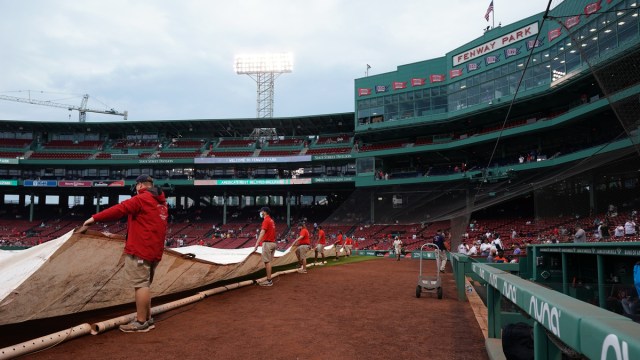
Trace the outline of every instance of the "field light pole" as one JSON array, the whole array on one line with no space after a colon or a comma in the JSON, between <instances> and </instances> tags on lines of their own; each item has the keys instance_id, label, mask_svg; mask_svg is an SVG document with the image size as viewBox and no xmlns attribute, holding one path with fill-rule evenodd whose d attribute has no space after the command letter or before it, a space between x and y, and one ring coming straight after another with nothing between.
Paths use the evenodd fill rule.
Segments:
<instances>
[{"instance_id":1,"label":"field light pole","mask_svg":"<svg viewBox=\"0 0 640 360\"><path fill-rule=\"evenodd\" d=\"M246 74L256 81L257 85L257 104L256 106L257 118L273 118L274 90L274 83L276 78L283 73L291 73L293 69L293 55L289 53L278 53L276 54L246 55L239 55L235 57L234 68L236 73L242 75Z\"/></svg>"}]
</instances>

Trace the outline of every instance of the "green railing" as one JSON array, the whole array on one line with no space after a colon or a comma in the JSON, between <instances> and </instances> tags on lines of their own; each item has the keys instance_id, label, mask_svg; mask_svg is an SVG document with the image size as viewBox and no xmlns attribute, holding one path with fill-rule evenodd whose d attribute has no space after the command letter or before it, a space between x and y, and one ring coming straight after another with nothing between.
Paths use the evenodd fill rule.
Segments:
<instances>
[{"instance_id":1,"label":"green railing","mask_svg":"<svg viewBox=\"0 0 640 360\"><path fill-rule=\"evenodd\" d=\"M590 359L616 359L621 360L640 359L640 325L625 317L520 277L513 273L535 274L539 269L524 268L544 264L544 261L525 261L521 264L492 264L484 263L460 254L451 254L451 261L458 290L458 300L466 300L465 287L465 277L469 276L484 285L487 291L486 302L488 313L488 338L501 338L501 328L508 323L521 321L534 324L534 351L536 359L560 359L563 352L575 352L583 355ZM616 246L607 244L586 244L585 251L595 248L607 249ZM627 245L640 250L640 242ZM544 246L547 250L553 246Z\"/></svg>"}]
</instances>

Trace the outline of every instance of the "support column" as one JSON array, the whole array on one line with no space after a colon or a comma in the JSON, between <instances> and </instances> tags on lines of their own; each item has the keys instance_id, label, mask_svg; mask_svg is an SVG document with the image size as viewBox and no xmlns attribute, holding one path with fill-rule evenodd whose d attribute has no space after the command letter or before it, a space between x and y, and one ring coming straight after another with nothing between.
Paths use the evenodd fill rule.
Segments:
<instances>
[{"instance_id":1,"label":"support column","mask_svg":"<svg viewBox=\"0 0 640 360\"><path fill-rule=\"evenodd\" d=\"M97 193L96 196L96 213L100 212L101 198L101 197L100 193Z\"/></svg>"},{"instance_id":2,"label":"support column","mask_svg":"<svg viewBox=\"0 0 640 360\"><path fill-rule=\"evenodd\" d=\"M568 295L569 295L569 277L567 272L568 270L568 256L565 252L561 254L562 277L562 282L563 294Z\"/></svg>"},{"instance_id":3,"label":"support column","mask_svg":"<svg viewBox=\"0 0 640 360\"><path fill-rule=\"evenodd\" d=\"M534 246L532 247L531 256L532 256L531 263L532 267L531 280L533 281L537 281L538 279L537 258L539 254L538 247Z\"/></svg>"},{"instance_id":4,"label":"support column","mask_svg":"<svg viewBox=\"0 0 640 360\"><path fill-rule=\"evenodd\" d=\"M501 314L501 295L499 291L487 283L485 286L487 290L487 299L488 321L488 338L501 338L501 322L500 318Z\"/></svg>"},{"instance_id":5,"label":"support column","mask_svg":"<svg viewBox=\"0 0 640 360\"><path fill-rule=\"evenodd\" d=\"M111 206L112 206L119 203L118 200L118 194L110 194L108 197L108 205Z\"/></svg>"},{"instance_id":6,"label":"support column","mask_svg":"<svg viewBox=\"0 0 640 360\"><path fill-rule=\"evenodd\" d=\"M223 225L226 225L227 223L227 193L225 190L223 193ZM239 198L242 199L242 198L243 197ZM212 204L214 203L212 202L211 202Z\"/></svg>"},{"instance_id":7,"label":"support column","mask_svg":"<svg viewBox=\"0 0 640 360\"><path fill-rule=\"evenodd\" d=\"M291 206L291 198L290 193L291 192L287 191L286 200L286 210L287 226L291 226L290 222Z\"/></svg>"},{"instance_id":8,"label":"support column","mask_svg":"<svg viewBox=\"0 0 640 360\"><path fill-rule=\"evenodd\" d=\"M370 197L370 223L373 224L375 223L375 213L374 209L375 205L375 195L374 191L372 191Z\"/></svg>"},{"instance_id":9,"label":"support column","mask_svg":"<svg viewBox=\"0 0 640 360\"><path fill-rule=\"evenodd\" d=\"M589 195L590 215L596 214L597 210L597 207L595 195L595 182L594 175L589 176Z\"/></svg>"},{"instance_id":10,"label":"support column","mask_svg":"<svg viewBox=\"0 0 640 360\"><path fill-rule=\"evenodd\" d=\"M597 266L598 284L598 288L599 306L604 309L606 309L606 299L605 282L604 259L604 255L597 255Z\"/></svg>"},{"instance_id":11,"label":"support column","mask_svg":"<svg viewBox=\"0 0 640 360\"><path fill-rule=\"evenodd\" d=\"M30 200L29 215L29 222L31 222L33 221L34 213L34 199L35 197L33 193L32 193L28 196L30 196Z\"/></svg>"},{"instance_id":12,"label":"support column","mask_svg":"<svg viewBox=\"0 0 640 360\"><path fill-rule=\"evenodd\" d=\"M68 209L69 197L68 195L60 195L59 198L58 208L61 209ZM60 215L59 213L58 215Z\"/></svg>"},{"instance_id":13,"label":"support column","mask_svg":"<svg viewBox=\"0 0 640 360\"><path fill-rule=\"evenodd\" d=\"M458 300L461 301L467 301L466 291L465 284L465 268L468 261L468 257L464 255L458 256L450 256L451 261L452 269L454 269L454 278L456 283Z\"/></svg>"}]
</instances>

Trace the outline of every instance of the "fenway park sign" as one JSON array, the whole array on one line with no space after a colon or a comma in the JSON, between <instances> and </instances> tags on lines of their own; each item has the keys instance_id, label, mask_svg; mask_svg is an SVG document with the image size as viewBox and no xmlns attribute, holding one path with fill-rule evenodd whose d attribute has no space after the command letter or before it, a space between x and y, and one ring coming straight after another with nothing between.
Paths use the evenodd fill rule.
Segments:
<instances>
[{"instance_id":1,"label":"fenway park sign","mask_svg":"<svg viewBox=\"0 0 640 360\"><path fill-rule=\"evenodd\" d=\"M492 52L520 41L537 34L539 30L537 22L531 24L489 41L474 47L463 52L455 55L452 58L452 64L454 67L477 58L488 54Z\"/></svg>"}]
</instances>

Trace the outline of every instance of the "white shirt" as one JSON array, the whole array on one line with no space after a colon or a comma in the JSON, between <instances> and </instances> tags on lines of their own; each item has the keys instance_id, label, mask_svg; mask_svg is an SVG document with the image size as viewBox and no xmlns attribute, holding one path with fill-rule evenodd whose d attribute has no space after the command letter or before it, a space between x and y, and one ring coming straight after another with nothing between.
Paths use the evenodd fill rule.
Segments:
<instances>
[{"instance_id":1,"label":"white shirt","mask_svg":"<svg viewBox=\"0 0 640 360\"><path fill-rule=\"evenodd\" d=\"M488 253L490 251L491 247L492 246L488 243L482 243L480 246L480 251Z\"/></svg>"},{"instance_id":2,"label":"white shirt","mask_svg":"<svg viewBox=\"0 0 640 360\"><path fill-rule=\"evenodd\" d=\"M628 235L632 235L635 234L636 230L635 229L635 223L632 221L627 221L624 226L624 233Z\"/></svg>"},{"instance_id":3,"label":"white shirt","mask_svg":"<svg viewBox=\"0 0 640 360\"><path fill-rule=\"evenodd\" d=\"M475 246L470 246L469 250L467 251L467 255L469 256L473 256L477 255L477 247Z\"/></svg>"},{"instance_id":4,"label":"white shirt","mask_svg":"<svg viewBox=\"0 0 640 360\"><path fill-rule=\"evenodd\" d=\"M397 240L394 240L393 244L396 249L397 249L401 248L402 244L402 241L399 239L395 239Z\"/></svg>"},{"instance_id":5,"label":"white shirt","mask_svg":"<svg viewBox=\"0 0 640 360\"><path fill-rule=\"evenodd\" d=\"M505 250L504 249L504 247L502 243L500 238L497 238L492 241L492 244L497 247L496 245L499 245L501 249Z\"/></svg>"},{"instance_id":6,"label":"white shirt","mask_svg":"<svg viewBox=\"0 0 640 360\"><path fill-rule=\"evenodd\" d=\"M458 247L458 253L467 255L467 248L465 244L461 243Z\"/></svg>"},{"instance_id":7,"label":"white shirt","mask_svg":"<svg viewBox=\"0 0 640 360\"><path fill-rule=\"evenodd\" d=\"M623 237L624 235L624 227L621 225L620 225L615 228L614 236L617 237Z\"/></svg>"}]
</instances>

